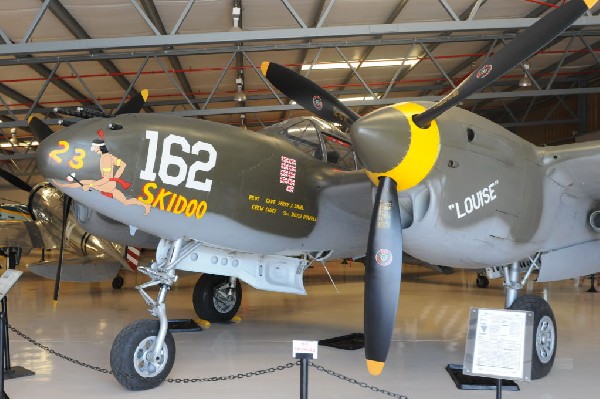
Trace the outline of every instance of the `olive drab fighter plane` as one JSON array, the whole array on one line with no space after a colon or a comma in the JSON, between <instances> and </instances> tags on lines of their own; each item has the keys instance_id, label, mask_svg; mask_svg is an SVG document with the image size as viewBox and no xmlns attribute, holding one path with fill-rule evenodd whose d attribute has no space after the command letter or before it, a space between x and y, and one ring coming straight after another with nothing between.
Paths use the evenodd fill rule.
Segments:
<instances>
[{"instance_id":1,"label":"olive drab fighter plane","mask_svg":"<svg viewBox=\"0 0 600 399\"><path fill-rule=\"evenodd\" d=\"M551 369L556 351L556 327L551 308L542 298L516 295L533 270L540 269L539 281L561 279L600 271L597 261L600 250L600 178L597 172L600 150L600 142L538 148L488 120L454 106L474 92L481 89L551 41L594 4L597 0L570 0L518 35L439 103L400 103L360 117L311 81L275 63L262 63L262 73L282 92L324 120L341 123L350 129L349 138L316 119L305 118L272 126L259 134L214 122L151 114L128 114L84 120L46 137L37 151L38 167L43 175L75 201L126 226L160 237L155 262L143 270L151 279L137 288L158 320L132 322L115 339L111 353L111 365L119 382L132 391L158 386L170 372L175 357L174 337L169 333L165 300L170 286L177 280L176 270L204 272L194 290L196 309L221 320L233 317L242 294L238 278L259 289L304 294L302 275L311 260L366 256L364 315L365 355L370 373L381 373L392 337L401 283L402 251L432 264L468 268L497 267L505 277L507 307L535 311L532 378L544 377ZM364 169L352 170L353 149ZM145 292L148 287L159 287L156 299ZM519 269L523 261L530 265L521 280Z\"/></svg>"}]
</instances>

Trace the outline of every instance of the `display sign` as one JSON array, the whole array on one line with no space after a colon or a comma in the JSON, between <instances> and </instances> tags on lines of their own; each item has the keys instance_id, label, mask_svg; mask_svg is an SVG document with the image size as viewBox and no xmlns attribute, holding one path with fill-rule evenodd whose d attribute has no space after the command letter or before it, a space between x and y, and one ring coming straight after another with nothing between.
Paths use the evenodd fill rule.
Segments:
<instances>
[{"instance_id":1,"label":"display sign","mask_svg":"<svg viewBox=\"0 0 600 399\"><path fill-rule=\"evenodd\" d=\"M309 358L313 359L317 359L318 347L318 341L313 341L293 340L293 358L299 358L298 354L299 355L308 355Z\"/></svg>"},{"instance_id":2,"label":"display sign","mask_svg":"<svg viewBox=\"0 0 600 399\"><path fill-rule=\"evenodd\" d=\"M22 271L18 271L13 269L9 269L4 272L0 278L0 300L2 300L10 290L23 273Z\"/></svg>"},{"instance_id":3,"label":"display sign","mask_svg":"<svg viewBox=\"0 0 600 399\"><path fill-rule=\"evenodd\" d=\"M534 314L530 311L525 311L471 308L463 371L463 374L530 381Z\"/></svg>"}]
</instances>

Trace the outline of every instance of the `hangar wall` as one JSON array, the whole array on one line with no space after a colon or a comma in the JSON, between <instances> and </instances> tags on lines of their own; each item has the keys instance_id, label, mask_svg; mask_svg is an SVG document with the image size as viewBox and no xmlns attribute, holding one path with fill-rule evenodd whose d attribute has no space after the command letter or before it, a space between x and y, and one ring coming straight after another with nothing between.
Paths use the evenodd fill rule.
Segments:
<instances>
[{"instance_id":1,"label":"hangar wall","mask_svg":"<svg viewBox=\"0 0 600 399\"><path fill-rule=\"evenodd\" d=\"M563 121L573 119L573 115L571 115L563 105L556 106L554 97L547 101L539 108L531 111L527 119L529 121L541 121L548 117L548 124L536 126L526 126L518 127L515 131L518 135L531 142L537 145L553 145L574 142L577 135L577 141L588 139L588 135L600 131L600 94L588 94L584 96L573 96L565 97L564 101L568 106L572 112L579 116L580 121L577 123L551 123L552 120ZM585 101L585 111L583 116L579 109L581 98ZM519 109L522 115L526 109ZM582 124L581 118L585 119ZM552 111L550 115L547 114Z\"/></svg>"}]
</instances>

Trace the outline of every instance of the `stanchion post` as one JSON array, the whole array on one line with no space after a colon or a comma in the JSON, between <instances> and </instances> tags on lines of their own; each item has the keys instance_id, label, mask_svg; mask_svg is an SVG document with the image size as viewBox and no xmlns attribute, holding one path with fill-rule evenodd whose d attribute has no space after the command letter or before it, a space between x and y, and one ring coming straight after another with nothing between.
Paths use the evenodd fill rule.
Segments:
<instances>
[{"instance_id":1,"label":"stanchion post","mask_svg":"<svg viewBox=\"0 0 600 399\"><path fill-rule=\"evenodd\" d=\"M308 359L312 359L312 355L303 354L298 357L301 363L300 366L300 399L308 399Z\"/></svg>"},{"instance_id":2,"label":"stanchion post","mask_svg":"<svg viewBox=\"0 0 600 399\"><path fill-rule=\"evenodd\" d=\"M2 341L4 362L3 365L3 372L9 372L11 368L10 359L10 351L8 335L7 300L7 296L4 296L1 301L2 307L2 330L4 338Z\"/></svg>"},{"instance_id":3,"label":"stanchion post","mask_svg":"<svg viewBox=\"0 0 600 399\"><path fill-rule=\"evenodd\" d=\"M318 341L307 341L293 340L293 357L300 360L300 399L308 399L308 359L317 359L318 345Z\"/></svg>"},{"instance_id":4,"label":"stanchion post","mask_svg":"<svg viewBox=\"0 0 600 399\"><path fill-rule=\"evenodd\" d=\"M496 394L496 399L501 399L502 397L502 379L500 378L497 379Z\"/></svg>"},{"instance_id":5,"label":"stanchion post","mask_svg":"<svg viewBox=\"0 0 600 399\"><path fill-rule=\"evenodd\" d=\"M22 271L17 271L13 269L8 269L0 277L1 318L0 323L0 351L1 351L0 355L2 358L1 372L2 388L4 384L4 379L11 379L34 375L33 371L24 368L20 366L11 367L9 347L7 295L9 291L23 273ZM7 397L5 393L3 397Z\"/></svg>"},{"instance_id":6,"label":"stanchion post","mask_svg":"<svg viewBox=\"0 0 600 399\"><path fill-rule=\"evenodd\" d=\"M1 399L9 399L4 390L5 368L5 343L7 336L5 332L5 327L6 323L5 314L3 311L0 315L0 346L2 367L0 367L1 371L0 372L0 391ZM4 297L2 301L4 305Z\"/></svg>"}]
</instances>

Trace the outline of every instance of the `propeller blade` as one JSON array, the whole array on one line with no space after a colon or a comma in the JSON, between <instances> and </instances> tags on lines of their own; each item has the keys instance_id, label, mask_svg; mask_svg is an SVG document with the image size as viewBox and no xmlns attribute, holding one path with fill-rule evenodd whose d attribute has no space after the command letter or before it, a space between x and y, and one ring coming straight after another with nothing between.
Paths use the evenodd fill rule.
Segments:
<instances>
[{"instance_id":1,"label":"propeller blade","mask_svg":"<svg viewBox=\"0 0 600 399\"><path fill-rule=\"evenodd\" d=\"M402 264L402 231L400 211L398 203L396 184L392 178L382 177L378 186L370 228L365 267L364 316L365 348L365 355L368 369L371 374L376 375L381 373L387 356L393 332L400 291Z\"/></svg>"},{"instance_id":2,"label":"propeller blade","mask_svg":"<svg viewBox=\"0 0 600 399\"><path fill-rule=\"evenodd\" d=\"M47 137L51 135L53 132L49 126L41 120L33 115L28 118L28 123L29 127L37 141L40 143Z\"/></svg>"},{"instance_id":3,"label":"propeller blade","mask_svg":"<svg viewBox=\"0 0 600 399\"><path fill-rule=\"evenodd\" d=\"M147 100L148 96L148 89L144 89L134 96L126 103L121 106L115 113L115 115L139 113Z\"/></svg>"},{"instance_id":4,"label":"propeller blade","mask_svg":"<svg viewBox=\"0 0 600 399\"><path fill-rule=\"evenodd\" d=\"M32 187L27 183L13 174L5 170L1 169L0 170L0 177L4 178L5 180L14 186L22 190L29 192L32 190Z\"/></svg>"},{"instance_id":5,"label":"propeller blade","mask_svg":"<svg viewBox=\"0 0 600 399\"><path fill-rule=\"evenodd\" d=\"M517 36L497 53L490 57L486 63L474 72L457 87L436 104L421 114L413 116L413 120L417 126L424 128L434 119L475 92L481 90L543 47L561 33L580 17L583 13L596 4L598 0L571 0L545 16Z\"/></svg>"},{"instance_id":6,"label":"propeller blade","mask_svg":"<svg viewBox=\"0 0 600 399\"><path fill-rule=\"evenodd\" d=\"M64 248L66 232L67 222L70 209L72 202L72 197L65 195L63 198L63 216L62 225L61 242L59 254L58 263L55 281L55 286L54 293L53 297L54 301L58 301L60 286L61 274L64 255Z\"/></svg>"},{"instance_id":7,"label":"propeller blade","mask_svg":"<svg viewBox=\"0 0 600 399\"><path fill-rule=\"evenodd\" d=\"M346 127L359 119L359 116L331 94L310 80L299 74L283 66L273 62L263 62L261 65L261 70L264 76L278 89L289 98L293 100L306 109L318 116L330 122L336 122Z\"/></svg>"}]
</instances>

